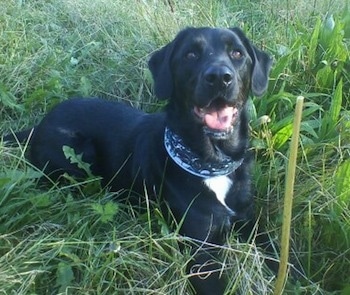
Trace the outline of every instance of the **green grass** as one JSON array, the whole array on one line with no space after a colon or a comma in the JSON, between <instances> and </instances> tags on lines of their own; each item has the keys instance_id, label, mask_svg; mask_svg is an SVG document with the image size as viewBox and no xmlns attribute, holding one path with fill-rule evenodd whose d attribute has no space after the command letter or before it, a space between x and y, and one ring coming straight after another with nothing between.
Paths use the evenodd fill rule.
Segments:
<instances>
[{"instance_id":1,"label":"green grass","mask_svg":"<svg viewBox=\"0 0 350 295\"><path fill-rule=\"evenodd\" d=\"M295 187L292 228L292 244L295 255L305 268L306 277L298 283L288 282L285 294L348 294L350 287L350 150L349 122L350 66L349 56L350 18L348 1L269 0L265 1L213 1L126 1L116 0L8 1L0 0L0 134L30 126L39 121L47 111L60 101L72 96L97 96L115 100L126 100L147 111L155 111L160 108L151 91L152 81L146 64L149 54L172 39L179 30L187 26L241 26L256 44L271 53L275 59L267 95L260 99L253 99L251 106L253 145L256 156L254 183L259 212L273 239L278 241L280 235L286 166L296 96L306 96ZM150 206L145 213L114 201L117 194L101 190L97 180L92 178L81 184L69 178L65 186L42 186L38 181L42 173L25 161L25 147L17 148L4 146L0 141L0 294L190 294L185 265L190 258L189 246L180 253L178 243L184 239L168 228L157 207ZM246 294L270 294L274 287L274 277L262 262L264 256L252 245L239 243L233 236L222 250L225 270L231 278L230 291L239 287ZM270 123L261 123L262 116L269 117Z\"/></svg>"}]
</instances>

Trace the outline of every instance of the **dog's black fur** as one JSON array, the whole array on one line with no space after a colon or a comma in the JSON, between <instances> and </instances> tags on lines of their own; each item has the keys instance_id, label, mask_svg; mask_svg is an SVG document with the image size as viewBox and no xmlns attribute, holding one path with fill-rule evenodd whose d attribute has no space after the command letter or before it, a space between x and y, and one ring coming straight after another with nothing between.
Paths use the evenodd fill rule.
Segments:
<instances>
[{"instance_id":1,"label":"dog's black fur","mask_svg":"<svg viewBox=\"0 0 350 295\"><path fill-rule=\"evenodd\" d=\"M60 104L50 112L34 130L30 142L30 161L53 178L58 178L64 171L79 177L84 176L84 172L65 158L62 149L63 144L74 148L76 154L83 154L83 160L92 164L91 169L94 174L102 176L104 183L114 189L131 188L142 195L146 186L149 192L155 192L164 202L164 214L169 210L181 226L180 233L184 235L207 243L221 245L225 242L225 237L233 227L246 239L250 236L255 225L253 199L251 191L250 166L248 131L248 121L245 104L250 92L257 96L263 95L267 87L271 60L266 53L256 48L238 28L226 29L204 28L187 28L179 33L174 40L153 54L148 64L153 76L155 93L159 99L169 99L164 112L152 114L146 114L123 104L96 99L71 99ZM224 183L228 185L224 202L218 200L215 191L222 189L223 184L214 184L211 188L205 183L205 179L187 172L170 159L164 147L164 132L166 126L182 139L185 145L205 163L220 163L224 155L230 157L232 161L243 161L241 165L226 177ZM223 294L226 284L224 277L213 265L200 269L214 272L204 279L193 274L191 281L198 294ZM198 265L206 262L219 250L207 251L208 247L201 245L201 250L196 252L193 263L188 266L190 272ZM261 246L269 248L267 236L259 235L256 240ZM17 134L21 141L29 135L27 131ZM10 135L4 139L13 140Z\"/></svg>"}]
</instances>

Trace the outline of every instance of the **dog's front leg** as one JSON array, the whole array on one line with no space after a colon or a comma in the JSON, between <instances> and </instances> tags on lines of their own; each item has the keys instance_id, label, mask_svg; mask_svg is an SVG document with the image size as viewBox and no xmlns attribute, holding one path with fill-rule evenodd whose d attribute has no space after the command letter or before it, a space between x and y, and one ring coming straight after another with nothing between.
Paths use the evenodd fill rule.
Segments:
<instances>
[{"instance_id":1,"label":"dog's front leg","mask_svg":"<svg viewBox=\"0 0 350 295\"><path fill-rule=\"evenodd\" d=\"M219 246L198 245L198 249L196 246L193 251L193 259L188 263L187 268L187 272L190 277L190 281L195 290L197 295L220 295L224 294L227 283L224 275L222 271L222 265L218 262L218 258Z\"/></svg>"},{"instance_id":2,"label":"dog's front leg","mask_svg":"<svg viewBox=\"0 0 350 295\"><path fill-rule=\"evenodd\" d=\"M192 254L191 259L187 265L187 271L191 283L197 295L220 295L224 294L227 287L227 277L224 270L223 265L220 261L220 256L227 231L224 226L229 226L229 216L224 214L217 214L216 218L210 217L194 219L185 219L183 230L187 233L187 236L191 236L193 239L191 254ZM192 214L192 216L198 217L198 215ZM194 213L193 211L189 213Z\"/></svg>"},{"instance_id":3,"label":"dog's front leg","mask_svg":"<svg viewBox=\"0 0 350 295\"><path fill-rule=\"evenodd\" d=\"M261 226L253 217L248 221L237 221L234 225L234 231L238 233L240 238L241 238L246 242L254 242L255 245L262 250L266 257L265 262L270 269L273 273L277 274L279 266L279 262L275 257L278 251L278 247L271 239L266 231L263 226Z\"/></svg>"}]
</instances>

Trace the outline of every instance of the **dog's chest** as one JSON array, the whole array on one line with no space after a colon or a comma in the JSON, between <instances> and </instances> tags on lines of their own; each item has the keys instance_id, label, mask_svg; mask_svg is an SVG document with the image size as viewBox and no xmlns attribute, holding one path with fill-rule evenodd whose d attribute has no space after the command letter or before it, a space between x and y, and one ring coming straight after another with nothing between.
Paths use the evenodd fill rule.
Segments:
<instances>
[{"instance_id":1,"label":"dog's chest","mask_svg":"<svg viewBox=\"0 0 350 295\"><path fill-rule=\"evenodd\" d=\"M234 212L227 205L225 201L227 195L231 188L233 184L232 180L227 176L218 176L214 177L208 178L204 180L204 184L215 194L219 202L232 212Z\"/></svg>"}]
</instances>

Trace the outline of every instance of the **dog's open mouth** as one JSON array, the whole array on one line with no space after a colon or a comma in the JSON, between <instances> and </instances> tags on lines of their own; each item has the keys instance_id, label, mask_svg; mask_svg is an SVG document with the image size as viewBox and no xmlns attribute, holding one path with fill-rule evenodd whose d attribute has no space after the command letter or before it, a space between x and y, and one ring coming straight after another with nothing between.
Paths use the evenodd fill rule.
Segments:
<instances>
[{"instance_id":1,"label":"dog's open mouth","mask_svg":"<svg viewBox=\"0 0 350 295\"><path fill-rule=\"evenodd\" d=\"M201 107L195 106L193 110L195 114L204 124L206 128L209 132L214 134L217 133L230 133L235 122L238 116L238 108L229 104L218 101L214 101L205 107Z\"/></svg>"}]
</instances>

